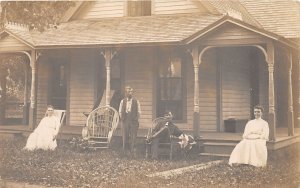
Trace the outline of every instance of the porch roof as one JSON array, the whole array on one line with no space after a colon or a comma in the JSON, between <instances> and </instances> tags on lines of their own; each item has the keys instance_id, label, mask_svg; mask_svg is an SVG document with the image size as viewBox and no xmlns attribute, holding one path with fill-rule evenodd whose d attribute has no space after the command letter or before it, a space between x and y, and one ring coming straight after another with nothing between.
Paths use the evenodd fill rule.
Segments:
<instances>
[{"instance_id":1,"label":"porch roof","mask_svg":"<svg viewBox=\"0 0 300 188\"><path fill-rule=\"evenodd\" d=\"M56 29L52 28L47 30L42 33L38 31L27 31L8 24L5 29L36 47L61 46L104 45L108 45L148 43L160 43L179 42L215 22L223 17L223 15L218 15L184 14L178 14L176 15L144 16L145 17L129 17L107 18L92 20L76 20L60 24Z\"/></svg>"},{"instance_id":2,"label":"porch roof","mask_svg":"<svg viewBox=\"0 0 300 188\"><path fill-rule=\"evenodd\" d=\"M82 47L97 46L101 47L106 46L119 46L131 44L145 45L150 44L184 44L196 35L199 37L204 33L227 21L232 21L240 24L245 25L255 31L258 31L266 36L280 41L285 38L256 27L251 24L245 22L231 17L228 15L210 15L195 13L189 14L157 15L138 17L129 17L107 18L91 20L76 20L60 24L57 28L52 28L47 30L42 33L36 30L30 31L23 26L19 26L10 24L6 24L4 30L1 32L6 32L17 38L25 43L38 49L70 47Z\"/></svg>"}]
</instances>

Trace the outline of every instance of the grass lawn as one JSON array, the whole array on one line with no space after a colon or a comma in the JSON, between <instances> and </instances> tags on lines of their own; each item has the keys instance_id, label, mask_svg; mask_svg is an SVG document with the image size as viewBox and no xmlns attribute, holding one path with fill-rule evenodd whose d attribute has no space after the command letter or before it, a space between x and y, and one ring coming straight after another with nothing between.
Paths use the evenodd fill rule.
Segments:
<instances>
[{"instance_id":1,"label":"grass lawn","mask_svg":"<svg viewBox=\"0 0 300 188\"><path fill-rule=\"evenodd\" d=\"M26 137L13 140L0 141L0 173L1 179L12 181L33 183L33 184L64 187L151 187L235 187L300 187L300 159L295 155L287 155L285 158L269 160L266 168L257 168L247 165L243 165L236 167L230 167L225 159L224 163L219 164L211 168L183 174L166 179L156 177L152 178L146 177L146 175L156 172L173 169L209 161L213 160L212 158L193 156L188 160L178 159L173 161L165 160L154 161L146 160L141 155L136 159L132 159L122 156L121 149L117 148L108 150L88 151L76 147L68 141L60 141L58 148L54 151L38 151L30 152L22 150L26 142Z\"/></svg>"}]
</instances>

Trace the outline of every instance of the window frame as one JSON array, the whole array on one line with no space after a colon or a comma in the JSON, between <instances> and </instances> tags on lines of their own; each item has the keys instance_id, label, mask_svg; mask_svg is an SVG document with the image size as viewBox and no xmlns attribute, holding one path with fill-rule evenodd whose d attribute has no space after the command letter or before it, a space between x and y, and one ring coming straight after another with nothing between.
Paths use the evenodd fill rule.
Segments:
<instances>
[{"instance_id":1,"label":"window frame","mask_svg":"<svg viewBox=\"0 0 300 188\"><path fill-rule=\"evenodd\" d=\"M186 123L187 121L187 102L186 98L187 94L186 85L186 66L184 62L185 61L184 57L174 54L168 56L167 58L167 54L164 54L160 60L159 59L160 62L157 67L156 70L157 76L157 84L156 89L157 87L156 96L156 103L157 103L155 111L156 112L156 116L162 116L163 114L162 110L158 108L160 108L162 103L166 104L175 102L176 104L174 105L180 105L181 111L179 111L181 118L176 120L176 116L175 117L174 122L177 123ZM180 100L163 100L161 96L162 92L162 88L161 90L162 85L161 83L163 79L168 79L168 78L172 79L176 79L180 78L181 82L181 96ZM176 76L172 77L173 76L167 77L163 77L161 74L161 70L164 66L162 65L168 63L174 59L179 59L181 67L181 73L180 77ZM175 115L175 112L172 113ZM164 108L166 108L165 105Z\"/></svg>"}]
</instances>

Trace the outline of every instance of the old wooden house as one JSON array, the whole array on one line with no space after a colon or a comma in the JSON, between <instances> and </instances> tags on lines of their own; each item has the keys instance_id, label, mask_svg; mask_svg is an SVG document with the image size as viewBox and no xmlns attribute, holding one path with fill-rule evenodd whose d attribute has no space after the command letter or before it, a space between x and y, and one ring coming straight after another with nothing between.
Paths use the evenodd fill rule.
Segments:
<instances>
[{"instance_id":1,"label":"old wooden house","mask_svg":"<svg viewBox=\"0 0 300 188\"><path fill-rule=\"evenodd\" d=\"M140 121L140 130L148 128L154 118L161 116L164 110L169 109L175 114L175 121L183 130L192 131L194 135L210 133L220 135L226 131L226 120L234 118L238 127L252 117L253 105L262 104L265 108L264 117L269 123L270 129L269 148L279 148L299 141L299 94L300 32L300 4L294 1L267 1L245 0L234 1L198 0L149 0L145 1L107 0L78 2L66 12L60 25L42 32L30 30L25 26L14 23L7 23L0 31L0 56L24 56L26 60L20 67L26 72L24 78L29 83L24 89L23 124L8 125L4 114L0 130L28 131L33 129L44 115L47 104L51 104L60 109L66 109L67 113L64 131L80 128L85 124L86 118L82 113L91 111L97 99L102 98L103 103L118 106L116 101L111 101L111 95L122 94L125 86L130 84L134 89L134 94L140 101L142 108L142 115ZM8 105L2 105L2 115ZM2 88L6 87L2 81Z\"/></svg>"}]
</instances>

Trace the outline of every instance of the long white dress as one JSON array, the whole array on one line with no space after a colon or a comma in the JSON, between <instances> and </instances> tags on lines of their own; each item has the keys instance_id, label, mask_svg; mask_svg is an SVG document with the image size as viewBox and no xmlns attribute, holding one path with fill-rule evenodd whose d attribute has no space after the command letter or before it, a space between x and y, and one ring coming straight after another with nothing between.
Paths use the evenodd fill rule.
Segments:
<instances>
[{"instance_id":1,"label":"long white dress","mask_svg":"<svg viewBox=\"0 0 300 188\"><path fill-rule=\"evenodd\" d=\"M34 131L28 138L26 145L24 149L32 151L33 150L38 149L49 150L53 150L57 147L57 143L55 137L58 133L60 124L60 119L56 116L51 116L47 117L44 117L41 121L38 126Z\"/></svg>"},{"instance_id":2,"label":"long white dress","mask_svg":"<svg viewBox=\"0 0 300 188\"><path fill-rule=\"evenodd\" d=\"M243 138L240 143L238 143L232 152L229 160L229 164L232 165L233 163L244 164L249 164L257 167L261 167L266 166L267 160L267 152L266 141L268 140L269 136L269 128L268 123L264 120L260 118L258 119L250 120L246 125L245 130L243 136Z\"/></svg>"}]
</instances>

